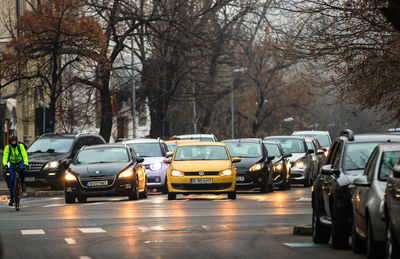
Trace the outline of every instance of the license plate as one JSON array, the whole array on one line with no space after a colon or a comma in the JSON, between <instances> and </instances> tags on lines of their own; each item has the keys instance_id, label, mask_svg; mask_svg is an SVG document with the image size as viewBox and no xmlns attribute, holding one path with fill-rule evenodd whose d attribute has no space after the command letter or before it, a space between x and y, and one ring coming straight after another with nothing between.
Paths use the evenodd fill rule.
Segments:
<instances>
[{"instance_id":1,"label":"license plate","mask_svg":"<svg viewBox=\"0 0 400 259\"><path fill-rule=\"evenodd\" d=\"M25 177L25 181L30 182L31 182L35 181L35 177Z\"/></svg>"},{"instance_id":2,"label":"license plate","mask_svg":"<svg viewBox=\"0 0 400 259\"><path fill-rule=\"evenodd\" d=\"M191 184L212 184L213 180L212 182L212 179L204 178L195 178L191 179Z\"/></svg>"},{"instance_id":3,"label":"license plate","mask_svg":"<svg viewBox=\"0 0 400 259\"><path fill-rule=\"evenodd\" d=\"M108 185L108 181L94 181L90 182L87 182L87 187L100 186Z\"/></svg>"},{"instance_id":4,"label":"license plate","mask_svg":"<svg viewBox=\"0 0 400 259\"><path fill-rule=\"evenodd\" d=\"M236 181L244 181L245 179L245 177L243 176L238 176L237 178L236 176Z\"/></svg>"}]
</instances>

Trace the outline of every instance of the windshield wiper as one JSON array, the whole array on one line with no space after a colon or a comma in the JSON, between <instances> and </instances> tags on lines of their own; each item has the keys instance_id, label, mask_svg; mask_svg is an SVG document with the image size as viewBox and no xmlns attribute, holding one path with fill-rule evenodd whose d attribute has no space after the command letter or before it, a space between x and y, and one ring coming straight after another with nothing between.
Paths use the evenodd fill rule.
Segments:
<instances>
[{"instance_id":1,"label":"windshield wiper","mask_svg":"<svg viewBox=\"0 0 400 259\"><path fill-rule=\"evenodd\" d=\"M55 149L49 149L45 152L48 153L54 153L55 151Z\"/></svg>"}]
</instances>

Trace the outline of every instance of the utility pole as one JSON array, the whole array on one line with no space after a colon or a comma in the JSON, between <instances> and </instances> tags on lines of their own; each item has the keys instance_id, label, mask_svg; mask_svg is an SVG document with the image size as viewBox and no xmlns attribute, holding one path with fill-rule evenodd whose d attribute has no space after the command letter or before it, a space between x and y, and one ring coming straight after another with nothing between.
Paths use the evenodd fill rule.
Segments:
<instances>
[{"instance_id":1,"label":"utility pole","mask_svg":"<svg viewBox=\"0 0 400 259\"><path fill-rule=\"evenodd\" d=\"M194 119L193 117L193 122L194 134L197 134L197 116L196 99L196 91L194 83L192 88L193 90L193 115Z\"/></svg>"},{"instance_id":2,"label":"utility pole","mask_svg":"<svg viewBox=\"0 0 400 259\"><path fill-rule=\"evenodd\" d=\"M133 36L130 37L131 43L131 58L132 70L131 74L132 80L132 112L133 130L133 138L137 137L136 136L136 91L135 87L134 68L134 43Z\"/></svg>"},{"instance_id":3,"label":"utility pole","mask_svg":"<svg viewBox=\"0 0 400 259\"><path fill-rule=\"evenodd\" d=\"M231 124L232 122L231 127L231 131L232 139L234 139L234 100L233 83L233 79L231 82Z\"/></svg>"}]
</instances>

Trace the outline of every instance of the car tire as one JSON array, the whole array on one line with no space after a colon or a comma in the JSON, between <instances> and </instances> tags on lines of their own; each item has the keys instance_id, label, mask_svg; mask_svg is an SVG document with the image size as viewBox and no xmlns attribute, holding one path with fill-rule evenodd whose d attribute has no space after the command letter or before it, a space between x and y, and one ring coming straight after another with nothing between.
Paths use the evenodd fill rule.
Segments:
<instances>
[{"instance_id":1,"label":"car tire","mask_svg":"<svg viewBox=\"0 0 400 259\"><path fill-rule=\"evenodd\" d=\"M269 177L265 177L263 182L260 187L260 193L268 193L269 191L269 187L268 180L269 182Z\"/></svg>"},{"instance_id":2,"label":"car tire","mask_svg":"<svg viewBox=\"0 0 400 259\"><path fill-rule=\"evenodd\" d=\"M319 217L318 209L314 208L313 210L312 219L312 234L313 242L317 244L325 244L329 243L330 237L331 232L330 227L323 225L320 220Z\"/></svg>"},{"instance_id":3,"label":"car tire","mask_svg":"<svg viewBox=\"0 0 400 259\"><path fill-rule=\"evenodd\" d=\"M353 223L352 232L352 249L355 254L361 254L365 253L366 249L366 244L364 240L360 237L356 230L355 223Z\"/></svg>"},{"instance_id":4,"label":"car tire","mask_svg":"<svg viewBox=\"0 0 400 259\"><path fill-rule=\"evenodd\" d=\"M304 187L310 187L310 182L311 182L309 173L308 172L307 177L305 177L304 181L303 185L304 183Z\"/></svg>"},{"instance_id":5,"label":"car tire","mask_svg":"<svg viewBox=\"0 0 400 259\"><path fill-rule=\"evenodd\" d=\"M65 193L65 203L69 204L74 203L75 203L75 201L76 197L71 193Z\"/></svg>"},{"instance_id":6,"label":"car tire","mask_svg":"<svg viewBox=\"0 0 400 259\"><path fill-rule=\"evenodd\" d=\"M162 194L168 194L168 187L167 180L166 178L163 186L161 189Z\"/></svg>"},{"instance_id":7,"label":"car tire","mask_svg":"<svg viewBox=\"0 0 400 259\"><path fill-rule=\"evenodd\" d=\"M228 195L228 199L235 200L236 198L236 192L230 192L232 193L228 193L227 197Z\"/></svg>"},{"instance_id":8,"label":"car tire","mask_svg":"<svg viewBox=\"0 0 400 259\"><path fill-rule=\"evenodd\" d=\"M289 178L286 184L287 186L286 185L287 190L290 190L291 188L291 179Z\"/></svg>"},{"instance_id":9,"label":"car tire","mask_svg":"<svg viewBox=\"0 0 400 259\"><path fill-rule=\"evenodd\" d=\"M139 195L139 198L143 199L147 199L148 197L148 196L147 181L146 179L146 182L143 192L142 191Z\"/></svg>"},{"instance_id":10,"label":"car tire","mask_svg":"<svg viewBox=\"0 0 400 259\"><path fill-rule=\"evenodd\" d=\"M333 249L347 249L349 245L349 235L345 213L338 211L336 208L335 202L334 201L332 205L333 209L331 215L332 218L331 235L332 240L331 245Z\"/></svg>"},{"instance_id":11,"label":"car tire","mask_svg":"<svg viewBox=\"0 0 400 259\"><path fill-rule=\"evenodd\" d=\"M387 259L391 259L400 258L400 244L396 238L394 228L393 230L393 226L389 219L388 221L386 233L387 240L386 247L386 257Z\"/></svg>"},{"instance_id":12,"label":"car tire","mask_svg":"<svg viewBox=\"0 0 400 259\"><path fill-rule=\"evenodd\" d=\"M174 193L168 193L168 200L176 200L176 194Z\"/></svg>"},{"instance_id":13,"label":"car tire","mask_svg":"<svg viewBox=\"0 0 400 259\"><path fill-rule=\"evenodd\" d=\"M372 225L370 220L368 217L367 221L366 236L366 252L367 258L372 259L382 258L381 257L382 253L381 248L382 248L374 239L374 237L372 229Z\"/></svg>"},{"instance_id":14,"label":"car tire","mask_svg":"<svg viewBox=\"0 0 400 259\"><path fill-rule=\"evenodd\" d=\"M139 190L137 185L135 188L132 188L128 196L128 199L131 200L138 200L139 198Z\"/></svg>"},{"instance_id":15,"label":"car tire","mask_svg":"<svg viewBox=\"0 0 400 259\"><path fill-rule=\"evenodd\" d=\"M82 195L78 195L80 196L77 196L78 202L81 203L86 203L87 201L87 197Z\"/></svg>"},{"instance_id":16,"label":"car tire","mask_svg":"<svg viewBox=\"0 0 400 259\"><path fill-rule=\"evenodd\" d=\"M282 182L278 187L278 189L281 190L286 190L287 188L287 181L286 177L288 176L285 176L285 180L284 178Z\"/></svg>"}]
</instances>

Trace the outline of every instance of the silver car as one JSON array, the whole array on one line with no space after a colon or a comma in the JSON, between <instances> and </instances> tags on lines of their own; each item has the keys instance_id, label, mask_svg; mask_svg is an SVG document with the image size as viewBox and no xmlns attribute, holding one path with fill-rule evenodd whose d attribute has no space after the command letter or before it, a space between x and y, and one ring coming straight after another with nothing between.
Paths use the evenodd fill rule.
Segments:
<instances>
[{"instance_id":1,"label":"silver car","mask_svg":"<svg viewBox=\"0 0 400 259\"><path fill-rule=\"evenodd\" d=\"M383 206L384 194L386 187L386 180L393 167L400 158L400 144L395 143L389 144L381 144L376 147L370 157L365 168L363 175L355 179L353 185L350 186L353 190L352 202L353 206L353 215L352 248L355 253L362 253L366 250L368 258L380 258L384 253L384 244L386 241L386 224L382 218L381 211Z\"/></svg>"}]
</instances>

